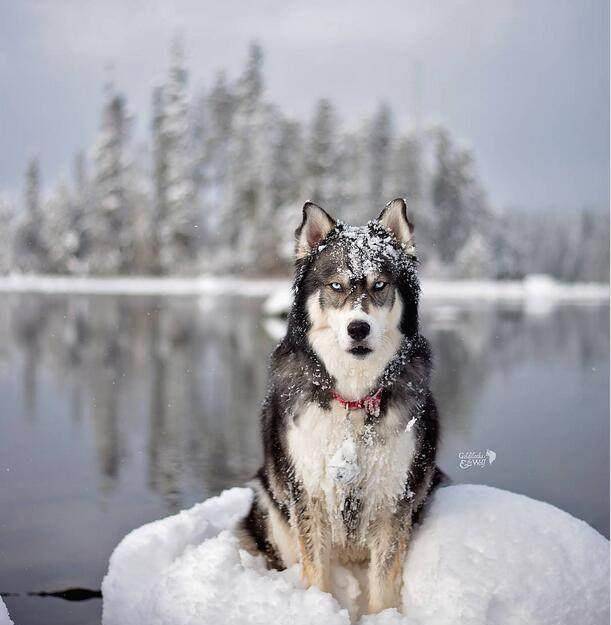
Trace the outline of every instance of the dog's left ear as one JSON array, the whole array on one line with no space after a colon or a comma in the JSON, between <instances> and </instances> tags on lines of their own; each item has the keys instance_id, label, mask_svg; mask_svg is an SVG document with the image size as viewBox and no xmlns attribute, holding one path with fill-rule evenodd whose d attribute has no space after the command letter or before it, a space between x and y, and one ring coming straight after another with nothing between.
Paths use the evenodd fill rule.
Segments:
<instances>
[{"instance_id":1,"label":"dog's left ear","mask_svg":"<svg viewBox=\"0 0 611 625\"><path fill-rule=\"evenodd\" d=\"M402 198L397 198L388 203L382 211L378 218L378 222L392 232L396 238L402 245L407 253L414 253L414 247L413 234L414 228L408 217L406 200Z\"/></svg>"},{"instance_id":2,"label":"dog's left ear","mask_svg":"<svg viewBox=\"0 0 611 625\"><path fill-rule=\"evenodd\" d=\"M303 219L301 224L295 233L296 241L296 257L299 259L308 255L312 249L316 248L335 226L336 222L326 211L317 205L311 202L305 202L303 209Z\"/></svg>"}]
</instances>

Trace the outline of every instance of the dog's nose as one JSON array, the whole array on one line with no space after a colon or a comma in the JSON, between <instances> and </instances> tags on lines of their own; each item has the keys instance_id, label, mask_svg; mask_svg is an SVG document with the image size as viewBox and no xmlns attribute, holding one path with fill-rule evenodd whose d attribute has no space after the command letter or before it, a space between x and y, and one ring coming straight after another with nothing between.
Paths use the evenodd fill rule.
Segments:
<instances>
[{"instance_id":1,"label":"dog's nose","mask_svg":"<svg viewBox=\"0 0 611 625\"><path fill-rule=\"evenodd\" d=\"M349 323L347 327L347 331L350 337L355 340L359 341L365 339L370 331L370 325L365 321L360 320L356 320Z\"/></svg>"}]
</instances>

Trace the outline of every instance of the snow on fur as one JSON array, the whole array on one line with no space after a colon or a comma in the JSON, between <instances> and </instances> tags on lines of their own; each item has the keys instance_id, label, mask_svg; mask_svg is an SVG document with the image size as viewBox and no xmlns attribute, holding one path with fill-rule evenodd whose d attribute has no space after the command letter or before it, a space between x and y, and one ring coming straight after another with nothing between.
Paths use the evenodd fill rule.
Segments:
<instances>
[{"instance_id":1,"label":"snow on fur","mask_svg":"<svg viewBox=\"0 0 611 625\"><path fill-rule=\"evenodd\" d=\"M304 589L297 566L282 572L266 570L262 560L239 549L238 541L231 531L238 519L248 510L252 495L251 490L237 487L179 514L144 526L128 534L114 551L102 587L104 598L103 625L247 625L316 625L350 625L351 613L361 625L508 625L519 623L542 625L604 624L609 622L609 542L583 522L550 505L490 487L474 485L458 485L441 489L435 494L426 520L416 531L404 568L403 615L394 609L359 619L361 571L336 567L333 573L334 597L315 588Z\"/></svg>"}]
</instances>

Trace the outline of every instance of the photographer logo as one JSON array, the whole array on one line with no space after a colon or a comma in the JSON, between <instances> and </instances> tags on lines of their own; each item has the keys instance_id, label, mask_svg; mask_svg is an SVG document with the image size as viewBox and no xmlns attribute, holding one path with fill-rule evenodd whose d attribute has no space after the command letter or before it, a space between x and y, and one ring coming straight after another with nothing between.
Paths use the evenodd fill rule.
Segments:
<instances>
[{"instance_id":1,"label":"photographer logo","mask_svg":"<svg viewBox=\"0 0 611 625\"><path fill-rule=\"evenodd\" d=\"M472 467L484 468L488 464L492 464L496 458L496 453L492 450L487 449L484 451L466 451L458 453L459 463L459 467L462 469L468 469Z\"/></svg>"}]
</instances>

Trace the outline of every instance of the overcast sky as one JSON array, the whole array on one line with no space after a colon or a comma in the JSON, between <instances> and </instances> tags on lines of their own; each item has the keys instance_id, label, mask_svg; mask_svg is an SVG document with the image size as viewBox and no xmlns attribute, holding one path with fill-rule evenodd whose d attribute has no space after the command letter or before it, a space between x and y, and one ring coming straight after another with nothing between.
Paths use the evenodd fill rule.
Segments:
<instances>
[{"instance_id":1,"label":"overcast sky","mask_svg":"<svg viewBox=\"0 0 611 625\"><path fill-rule=\"evenodd\" d=\"M303 120L309 116L317 97L330 96L346 119L356 123L383 99L391 103L401 127L412 125L419 109L424 122L443 122L474 151L480 176L495 205L570 208L586 205L609 207L609 0L476 0L454 1L289 0L173 0L0 0L0 189L17 194L28 157L38 153L47 185L70 166L75 150L91 145L98 125L105 68L112 62L115 80L138 119L140 137L146 137L151 87L166 71L168 43L178 29L184 33L193 89L209 85L218 69L225 68L234 76L244 61L248 42L256 37L264 46L268 97Z\"/></svg>"}]
</instances>

